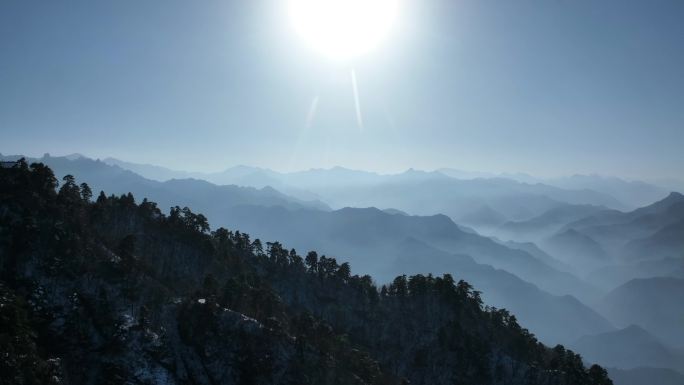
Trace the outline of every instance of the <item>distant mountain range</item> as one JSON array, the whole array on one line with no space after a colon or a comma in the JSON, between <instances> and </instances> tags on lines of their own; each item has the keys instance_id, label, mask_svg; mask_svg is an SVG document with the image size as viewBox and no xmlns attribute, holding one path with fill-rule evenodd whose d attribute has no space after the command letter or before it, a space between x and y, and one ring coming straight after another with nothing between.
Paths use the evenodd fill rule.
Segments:
<instances>
[{"instance_id":1,"label":"distant mountain range","mask_svg":"<svg viewBox=\"0 0 684 385\"><path fill-rule=\"evenodd\" d=\"M584 359L590 362L600 364L604 366L625 369L647 366L656 367L665 367L677 370L684 373L684 351L674 349L667 346L652 334L637 325L631 325L623 329L595 335L584 336L570 346L573 350L582 352Z\"/></svg>"},{"instance_id":2,"label":"distant mountain range","mask_svg":"<svg viewBox=\"0 0 684 385\"><path fill-rule=\"evenodd\" d=\"M667 194L669 190L658 186L640 181L627 181L619 178L594 175L574 175L569 177L545 179L546 183L562 188L569 189L587 189L597 191L612 196L629 207L635 208L650 204L652 202L661 199Z\"/></svg>"},{"instance_id":3,"label":"distant mountain range","mask_svg":"<svg viewBox=\"0 0 684 385\"><path fill-rule=\"evenodd\" d=\"M600 268L588 274L585 279L604 290L608 291L624 284L633 279L638 278L667 277L684 278L684 258L668 258L652 260L646 260L630 262L626 263L614 264Z\"/></svg>"},{"instance_id":4,"label":"distant mountain range","mask_svg":"<svg viewBox=\"0 0 684 385\"><path fill-rule=\"evenodd\" d=\"M96 194L100 191L105 191L109 194L124 194L130 192L137 197L145 197L158 203L161 208L165 210L172 206L190 206L208 213L211 219L222 217L221 213L232 206L245 204L286 207L290 209L311 208L326 210L331 209L325 204L316 200L307 201L284 194L268 186L258 188L233 185L216 185L200 179L172 179L162 182L145 178L129 170L97 160L93 160L82 156L58 157L49 156L30 160L42 162L51 167L59 179L68 174L76 175L80 180L88 183ZM15 156L2 159L17 159Z\"/></svg>"},{"instance_id":5,"label":"distant mountain range","mask_svg":"<svg viewBox=\"0 0 684 385\"><path fill-rule=\"evenodd\" d=\"M616 288L603 297L598 306L602 313L617 326L624 326L632 324L639 325L662 340L677 348L684 348L684 289L684 279L669 277L653 277L655 278L634 279Z\"/></svg>"},{"instance_id":6,"label":"distant mountain range","mask_svg":"<svg viewBox=\"0 0 684 385\"><path fill-rule=\"evenodd\" d=\"M684 374L671 369L647 367L632 368L634 369L625 370L610 368L608 370L609 375L615 385L679 385L684 384Z\"/></svg>"},{"instance_id":7,"label":"distant mountain range","mask_svg":"<svg viewBox=\"0 0 684 385\"><path fill-rule=\"evenodd\" d=\"M640 207L663 198L670 190L684 189L684 182L674 180L665 180L655 184L638 181L630 181L611 176L591 175L582 175L578 174L564 177L546 178L535 177L524 173L507 173L499 174L479 172L470 172L445 168L437 170L449 176L461 179L490 178L505 178L531 184L542 183L565 189L576 190L581 190L585 189L600 192L612 196L629 207L634 208Z\"/></svg>"},{"instance_id":8,"label":"distant mountain range","mask_svg":"<svg viewBox=\"0 0 684 385\"><path fill-rule=\"evenodd\" d=\"M289 173L279 173L271 170L245 166L238 166L214 173L192 173L172 170L156 166L136 164L108 158L104 162L131 170L151 179L164 180L171 178L199 178L218 184L233 184L256 187L270 186L288 194L307 200L318 198L335 207L364 207L393 208L420 215L445 214L456 219L473 214L473 207L489 206L505 220L520 220L529 218L563 202L575 204L590 204L619 209L627 206L623 203L607 194L589 189L564 189L541 183L527 184L508 178L455 179L442 172L427 172L410 169L403 173L392 175L385 175L336 167L329 169L318 169Z\"/></svg>"},{"instance_id":9,"label":"distant mountain range","mask_svg":"<svg viewBox=\"0 0 684 385\"><path fill-rule=\"evenodd\" d=\"M612 288L611 282L618 284L626 282L620 276L630 278L643 277L643 273L651 271L657 274L669 275L680 268L662 270L665 265L672 266L679 260L684 260L684 196L677 192L673 192L664 198L652 204L627 212L597 206L565 204L551 209L540 215L525 221L510 221L486 232L504 239L511 239L519 241L533 241L545 251L577 269L583 274L594 277L593 283L606 288ZM596 271L604 273L607 279L603 281ZM636 267L644 270L639 272Z\"/></svg>"},{"instance_id":10,"label":"distant mountain range","mask_svg":"<svg viewBox=\"0 0 684 385\"><path fill-rule=\"evenodd\" d=\"M597 294L594 288L569 273L558 271L521 249L512 249L484 237L463 231L446 216L421 217L388 214L375 208L349 208L328 212L316 210L288 210L277 207L238 206L234 208L221 224L234 228L239 227L262 239L281 239L298 250L315 249L359 267L382 282L394 275L408 273L451 272L486 289L489 303L514 310L544 341L567 341L572 335L580 336L579 330L596 329L607 331L613 327L577 300L549 295L524 281L533 282L545 291L560 295L571 293L581 298L590 298ZM555 322L546 322L554 317L578 319L574 329L557 328ZM532 298L549 306L529 306ZM487 264L503 270L494 270ZM535 312L543 308L544 314Z\"/></svg>"},{"instance_id":11,"label":"distant mountain range","mask_svg":"<svg viewBox=\"0 0 684 385\"><path fill-rule=\"evenodd\" d=\"M593 270L608 265L612 262L606 252L601 245L590 236L571 228L554 235L544 240L541 244L545 249L565 262L583 270Z\"/></svg>"},{"instance_id":12,"label":"distant mountain range","mask_svg":"<svg viewBox=\"0 0 684 385\"><path fill-rule=\"evenodd\" d=\"M385 176L370 172L350 170L338 167L290 173L281 173L263 168L241 165L232 167L216 172L192 172L177 170L155 165L135 163L108 157L102 161L134 172L148 179L161 181L190 178L203 179L216 184L233 184L260 188L270 186L292 195L287 190L291 188L305 195L302 199L311 200L310 192L296 187L311 177L318 178L327 175L334 177L343 177L347 184L363 182L368 183ZM547 178L536 177L523 173L503 173L473 172L447 168L442 168L428 174L439 174L462 180L507 180L529 185L544 185L567 190L580 191L584 190L596 192L612 197L610 203L619 202L619 207L614 207L610 204L605 205L612 208L637 208L663 198L672 189L684 189L684 180L662 180L662 186L641 181L631 181L611 176L589 175L574 175L565 177ZM65 156L73 160L84 156L79 154Z\"/></svg>"},{"instance_id":13,"label":"distant mountain range","mask_svg":"<svg viewBox=\"0 0 684 385\"><path fill-rule=\"evenodd\" d=\"M298 254L277 243L261 243L243 232L209 228L205 216L186 208L163 214L154 203L127 195L100 196L93 202L90 189L79 179L67 178L59 189L49 167L20 163L0 170L0 384L261 384L371 385L538 384L611 385L606 371L598 365L585 366L578 355L562 346L546 347L509 311L485 306L480 293L472 285L448 275L400 275L381 287L348 265L314 253ZM568 322L587 322L580 304L576 311L562 314ZM520 296L532 308L544 308L543 298ZM552 315L546 321L559 322L558 315ZM400 245L400 250L410 250L410 245Z\"/></svg>"},{"instance_id":14,"label":"distant mountain range","mask_svg":"<svg viewBox=\"0 0 684 385\"><path fill-rule=\"evenodd\" d=\"M163 211L172 206L187 206L204 213L213 227L222 226L247 232L263 241L278 240L302 253L313 249L354 265L361 272L370 274L381 284L400 274L435 274L448 273L473 283L489 305L511 309L519 320L544 342L572 344L588 359L614 367L615 375L654 373L668 381L678 375L667 371L653 372L657 366L678 369L679 348L684 346L684 311L676 298L684 298L681 283L684 279L684 195L666 192L652 185L610 178L577 176L543 183L525 175L492 176L480 175L467 177L448 170L429 172L410 170L393 176L336 167L291 173L241 166L214 173L192 173L110 159L99 162L76 154L66 157L45 157L32 160L44 162L54 169L59 178L69 173L88 183L96 194L101 190L116 194L132 193L139 199L145 197L157 202ZM648 197L655 197L649 205L622 212ZM14 159L18 156L0 156L4 159Z\"/></svg>"},{"instance_id":15,"label":"distant mountain range","mask_svg":"<svg viewBox=\"0 0 684 385\"><path fill-rule=\"evenodd\" d=\"M532 218L522 221L510 221L503 224L499 227L498 232L499 233L512 238L540 240L552 235L562 228L566 224L589 216L597 212L607 209L602 206L565 204L567 205L560 205Z\"/></svg>"},{"instance_id":16,"label":"distant mountain range","mask_svg":"<svg viewBox=\"0 0 684 385\"><path fill-rule=\"evenodd\" d=\"M624 261L644 259L675 258L684 256L684 252L681 246L684 234L682 224L684 220L684 195L673 191L666 198L647 206L628 212L622 212L614 210L605 210L596 212L583 218L566 224L561 231L574 230L596 241L612 256Z\"/></svg>"},{"instance_id":17,"label":"distant mountain range","mask_svg":"<svg viewBox=\"0 0 684 385\"><path fill-rule=\"evenodd\" d=\"M557 270L521 248L511 248L458 226L446 216L411 216L396 210L387 212L373 208L346 208L334 211L317 201L304 201L282 194L269 187L259 189L234 186L218 186L205 181L193 179L175 179L164 182L152 181L119 167L80 157L72 159L50 157L39 159L53 167L58 175L70 173L89 183L96 190L103 189L117 193L131 192L140 197L146 196L160 203L161 208L175 205L197 207L205 212L212 225L244 230L264 240L278 239L302 251L314 249L350 262L382 282L398 274L424 272L450 272L486 288L492 304L514 310L544 341L569 342L585 334L610 330L612 325L592 310L575 299L562 295L570 294L585 300L596 297L598 293L595 288L567 272ZM559 326L566 319L576 319L575 327L570 329ZM354 177L365 178L369 175L350 172ZM330 174L326 171L316 170L312 173ZM530 300L543 306L531 306ZM546 322L555 318L559 322ZM336 170L342 174L350 171ZM418 172L416 177L425 176Z\"/></svg>"}]
</instances>

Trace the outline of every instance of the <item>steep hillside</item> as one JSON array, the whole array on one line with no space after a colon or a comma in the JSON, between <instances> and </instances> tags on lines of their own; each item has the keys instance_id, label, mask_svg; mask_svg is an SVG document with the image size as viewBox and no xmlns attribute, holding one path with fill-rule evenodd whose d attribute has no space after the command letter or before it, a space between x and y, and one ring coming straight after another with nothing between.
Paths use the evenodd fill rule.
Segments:
<instances>
[{"instance_id":1,"label":"steep hillside","mask_svg":"<svg viewBox=\"0 0 684 385\"><path fill-rule=\"evenodd\" d=\"M580 357L560 346L550 349L537 342L507 311L483 308L480 296L467 282L456 282L449 276L401 276L378 291L369 277L351 276L349 266L310 252L305 259L276 242L263 245L244 234L221 229L211 232L205 217L186 209L173 209L166 217L148 200L138 205L130 194L119 197L101 195L91 204L90 188L67 178L57 194L52 171L41 165L21 166L0 171L0 349L4 357L0 366L3 381L14 384L180 383L205 384L403 384L521 384L603 385L611 383L602 367L584 368Z\"/></svg>"},{"instance_id":2,"label":"steep hillside","mask_svg":"<svg viewBox=\"0 0 684 385\"><path fill-rule=\"evenodd\" d=\"M431 247L414 239L408 239L398 244L391 252L395 257L394 264L397 270L414 274L431 272L435 274L452 273L458 278L466 280L482 290L482 297L489 305L506 308L514 312L519 320L542 341L550 344L574 342L585 331L593 330L592 334L613 330L613 326L601 316L572 296L555 296L541 290L534 285L524 281L512 274L486 265L475 263L470 256L449 254Z\"/></svg>"},{"instance_id":3,"label":"steep hillside","mask_svg":"<svg viewBox=\"0 0 684 385\"><path fill-rule=\"evenodd\" d=\"M610 264L611 260L601 244L596 241L592 236L574 229L569 229L554 235L544 240L541 244L543 248L559 258L564 262L578 269L585 270L590 270Z\"/></svg>"},{"instance_id":4,"label":"steep hillside","mask_svg":"<svg viewBox=\"0 0 684 385\"><path fill-rule=\"evenodd\" d=\"M605 209L604 207L589 205L573 205L565 204L551 209L538 216L524 221L510 222L504 223L498 230L503 234L515 239L538 240L550 236L561 228L566 224L588 216L592 214Z\"/></svg>"},{"instance_id":5,"label":"steep hillside","mask_svg":"<svg viewBox=\"0 0 684 385\"><path fill-rule=\"evenodd\" d=\"M659 277L667 277L684 278L684 258L678 258L650 259L614 265L607 266L594 271L585 278L588 281L603 289L607 292L615 288L624 284L633 279L639 279Z\"/></svg>"},{"instance_id":6,"label":"steep hillside","mask_svg":"<svg viewBox=\"0 0 684 385\"><path fill-rule=\"evenodd\" d=\"M627 258L635 260L654 259L677 258L684 261L684 217L677 222L667 225L649 236L628 242L623 248L622 252Z\"/></svg>"},{"instance_id":7,"label":"steep hillside","mask_svg":"<svg viewBox=\"0 0 684 385\"><path fill-rule=\"evenodd\" d=\"M510 241L504 242L498 241L509 248L523 250L541 261L559 271L572 272L575 270L572 266L557 259L539 248L535 243L529 242L522 242Z\"/></svg>"},{"instance_id":8,"label":"steep hillside","mask_svg":"<svg viewBox=\"0 0 684 385\"><path fill-rule=\"evenodd\" d=\"M615 385L679 385L684 384L684 374L671 369L642 367L633 369L625 370L610 368L608 371Z\"/></svg>"},{"instance_id":9,"label":"steep hillside","mask_svg":"<svg viewBox=\"0 0 684 385\"><path fill-rule=\"evenodd\" d=\"M673 191L666 198L647 206L626 213L609 210L598 212L576 221L564 225L565 230L572 229L591 236L595 240L610 254L618 258L630 260L641 259L671 257L677 246L677 237L682 236L680 223L684 220L684 195ZM655 236L660 232L664 232L656 236L666 238L653 250L645 249L649 244L649 238Z\"/></svg>"},{"instance_id":10,"label":"steep hillside","mask_svg":"<svg viewBox=\"0 0 684 385\"><path fill-rule=\"evenodd\" d=\"M232 228L240 228L263 239L279 239L298 249L313 248L348 262L382 282L398 274L417 273L450 273L488 287L487 293L493 304L509 308L528 323L529 327L545 341L570 342L584 334L612 330L610 323L576 300L560 296L550 295L537 287L547 288L554 294L576 293L580 296L592 297L594 293L591 287L570 274L554 270L522 250L509 249L487 238L464 232L445 216L424 217L391 215L376 209L345 209L328 212L312 210L287 210L276 207L271 208L243 206L234 208L219 224ZM576 319L572 329L563 324L566 319ZM520 279L521 275L531 279L538 287ZM539 300L539 307L527 297ZM463 258L463 253L472 256Z\"/></svg>"},{"instance_id":11,"label":"steep hillside","mask_svg":"<svg viewBox=\"0 0 684 385\"><path fill-rule=\"evenodd\" d=\"M669 347L641 327L633 325L621 330L583 337L571 345L576 351L580 351L588 362L597 363L604 366L628 369L645 366L652 367L666 367L684 372L684 359L679 352Z\"/></svg>"},{"instance_id":12,"label":"steep hillside","mask_svg":"<svg viewBox=\"0 0 684 385\"><path fill-rule=\"evenodd\" d=\"M684 279L668 277L657 277L644 279L634 279L613 290L604 297L598 306L602 313L619 326L626 326L630 324L635 324L644 328L662 340L676 347L684 347L684 301Z\"/></svg>"},{"instance_id":13,"label":"steep hillside","mask_svg":"<svg viewBox=\"0 0 684 385\"><path fill-rule=\"evenodd\" d=\"M400 272L393 263L394 250L387 252L386 248L397 244L410 237L450 254L466 254L471 256L479 263L488 264L512 273L554 294L571 294L581 298L592 298L596 293L591 286L569 273L558 271L521 249L512 249L483 236L463 230L445 215L425 216L411 216L391 215L375 208L346 208L329 212L314 210L287 210L277 207L240 206L232 209L218 224L231 227L239 226L249 232L263 238L280 239L299 248L313 242L316 248L329 254L342 256L380 280L387 279ZM417 261L417 268L423 263Z\"/></svg>"}]
</instances>

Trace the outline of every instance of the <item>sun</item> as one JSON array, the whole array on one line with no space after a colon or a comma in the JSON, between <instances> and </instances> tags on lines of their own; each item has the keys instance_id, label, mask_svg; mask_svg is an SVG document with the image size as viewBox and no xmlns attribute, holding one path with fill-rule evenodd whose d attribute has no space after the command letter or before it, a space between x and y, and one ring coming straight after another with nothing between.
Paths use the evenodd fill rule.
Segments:
<instances>
[{"instance_id":1,"label":"sun","mask_svg":"<svg viewBox=\"0 0 684 385\"><path fill-rule=\"evenodd\" d=\"M313 48L328 57L339 60L347 60L361 55L370 51L386 38L396 20L398 11L398 0L289 0L289 16L297 34Z\"/></svg>"}]
</instances>

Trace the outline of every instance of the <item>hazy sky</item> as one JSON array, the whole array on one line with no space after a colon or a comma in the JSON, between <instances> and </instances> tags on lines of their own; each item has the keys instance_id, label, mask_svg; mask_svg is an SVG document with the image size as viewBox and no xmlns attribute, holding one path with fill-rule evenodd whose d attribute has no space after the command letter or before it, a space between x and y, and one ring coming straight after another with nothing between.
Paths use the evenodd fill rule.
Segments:
<instances>
[{"instance_id":1,"label":"hazy sky","mask_svg":"<svg viewBox=\"0 0 684 385\"><path fill-rule=\"evenodd\" d=\"M60 1L4 0L0 2L0 152L35 155L80 152L93 157L109 156L191 170L216 170L240 163L287 170L338 165L387 172L414 167L426 169L445 167L498 172L520 171L543 175L595 172L635 177L683 176L684 168L684 0L422 0L406 1L391 36L378 49L349 64L333 63L310 49L293 33L283 0L217 1L162 0ZM364 127L357 125L350 71L355 68Z\"/></svg>"}]
</instances>

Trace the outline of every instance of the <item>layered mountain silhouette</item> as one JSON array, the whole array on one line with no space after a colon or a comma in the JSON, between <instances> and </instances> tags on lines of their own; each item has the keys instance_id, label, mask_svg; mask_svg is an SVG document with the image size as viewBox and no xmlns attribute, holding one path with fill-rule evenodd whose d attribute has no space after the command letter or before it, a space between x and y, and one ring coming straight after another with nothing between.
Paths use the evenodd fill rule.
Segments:
<instances>
[{"instance_id":1,"label":"layered mountain silhouette","mask_svg":"<svg viewBox=\"0 0 684 385\"><path fill-rule=\"evenodd\" d=\"M639 325L660 339L675 347L680 348L684 347L684 301L684 279L669 277L654 277L656 278L634 279L614 289L603 298L598 306L603 314L609 318L615 325L622 326L633 324Z\"/></svg>"},{"instance_id":2,"label":"layered mountain silhouette","mask_svg":"<svg viewBox=\"0 0 684 385\"><path fill-rule=\"evenodd\" d=\"M637 250L646 254L633 255L636 251L629 251L628 243L634 241L645 240L669 226L675 226L660 236L674 238L668 232L677 232L677 226L684 218L684 196L674 191L664 199L650 205L625 213L613 210L602 211L565 225L565 229L573 229L584 234L590 234L592 238L600 243L610 253L618 257L637 259L677 256L677 244L670 246L667 242L659 245L658 254L653 254L643 249Z\"/></svg>"},{"instance_id":3,"label":"layered mountain silhouette","mask_svg":"<svg viewBox=\"0 0 684 385\"><path fill-rule=\"evenodd\" d=\"M597 269L586 276L586 280L603 289L609 291L628 282L633 279L638 278L669 277L684 278L684 258L670 258L650 260L644 260L612 265Z\"/></svg>"},{"instance_id":4,"label":"layered mountain silhouette","mask_svg":"<svg viewBox=\"0 0 684 385\"><path fill-rule=\"evenodd\" d=\"M646 237L629 241L623 248L622 253L625 257L636 260L641 259L654 259L675 258L684 259L684 216L681 220L665 226L658 230L654 233ZM679 209L680 203L675 206Z\"/></svg>"},{"instance_id":5,"label":"layered mountain silhouette","mask_svg":"<svg viewBox=\"0 0 684 385\"><path fill-rule=\"evenodd\" d=\"M571 274L555 270L522 250L510 249L487 238L463 231L446 216L421 217L417 216L391 215L374 208L361 209L349 208L328 212L313 210L289 210L277 207L238 206L220 224L233 228L237 226L263 239L282 239L297 249L312 247L324 253L352 263L382 282L397 274L406 273L449 272L491 288L487 295L498 296L491 304L517 310L517 315L539 327L530 328L544 340L565 341L572 335L579 337L584 330L609 330L611 325L587 307L569 298L551 296L519 278L528 277L546 290L559 294L576 293L579 297L595 295L594 289ZM577 330L556 327L554 322L540 321L545 319L569 317L578 314ZM541 302L550 306L522 308L527 300L522 298L544 298ZM501 278L503 272L482 264L490 265L514 273ZM530 308L536 314L528 314Z\"/></svg>"},{"instance_id":6,"label":"layered mountain silhouette","mask_svg":"<svg viewBox=\"0 0 684 385\"><path fill-rule=\"evenodd\" d=\"M572 188L521 176L480 176L468 179L455 178L447 172L408 171L393 176L336 167L287 174L242 165L214 173L190 173L114 160L98 161L76 154L65 157L45 156L39 160L52 166L59 178L70 173L90 185L96 197L100 189L117 195L130 193L157 202L160 208L187 206L203 212L211 225L239 229L265 241L276 239L300 252L314 249L341 262L350 262L358 272L371 275L380 285L404 274L438 275L447 273L476 285L487 305L512 310L517 319L543 342L569 344L582 353L586 361L606 364L623 382L630 372L637 378L648 372L666 381L677 376L664 368L677 369L684 337L680 336L682 315L675 297L682 294L675 283L684 278L684 197L678 192L647 206L629 211L619 211L627 206L602 189ZM658 191L645 184L628 182L634 202ZM623 182L609 181L617 187Z\"/></svg>"},{"instance_id":7,"label":"layered mountain silhouette","mask_svg":"<svg viewBox=\"0 0 684 385\"><path fill-rule=\"evenodd\" d=\"M679 351L667 346L657 338L639 326L631 325L623 329L595 335L584 336L571 345L574 350L582 352L584 359L589 362L598 363L605 366L626 369L648 366L653 367L666 367L684 372L684 355Z\"/></svg>"},{"instance_id":8,"label":"layered mountain silhouette","mask_svg":"<svg viewBox=\"0 0 684 385\"><path fill-rule=\"evenodd\" d=\"M92 201L92 188L69 176L59 188L51 170L40 164L21 164L0 170L0 293L0 346L3 352L2 379L16 384L163 383L220 384L469 384L548 384L611 385L605 369L596 365L585 367L580 356L560 345L550 348L537 341L509 311L485 307L480 293L468 283L448 275L401 275L379 289L369 276L352 275L350 265L310 252L304 257L276 242L260 242L243 232L219 228L211 232L205 216L186 208L172 208L166 216L153 201L144 200L139 205L130 193L118 196L102 194ZM413 241L400 247L410 251Z\"/></svg>"},{"instance_id":9,"label":"layered mountain silhouette","mask_svg":"<svg viewBox=\"0 0 684 385\"><path fill-rule=\"evenodd\" d=\"M567 224L591 215L599 211L605 210L605 207L589 205L575 205L565 204L551 209L533 218L523 221L514 222L510 221L501 225L499 231L507 236L515 239L534 240L540 240L551 236Z\"/></svg>"},{"instance_id":10,"label":"layered mountain silhouette","mask_svg":"<svg viewBox=\"0 0 684 385\"><path fill-rule=\"evenodd\" d=\"M285 196L270 188L255 189L232 186L217 186L204 181L189 179L161 182L151 181L117 167L82 158L72 160L50 157L44 159L62 173L83 174L85 180L96 189L111 187L121 194L125 190L147 194L151 200L160 200L166 207L196 205L204 210L211 223L221 226L243 229L263 239L280 239L298 249L312 248L352 263L382 282L398 274L427 271L417 268L431 262L425 257L439 251L441 267L434 263L430 264L444 272L451 271L457 272L461 266L441 256L457 254L474 256L468 264L482 264L505 270L516 275L509 280L521 288L516 292L530 291L551 309L548 313L558 317L559 321L574 314L583 314L577 328L568 331L557 323L538 322L544 318L543 310L527 311L511 287L496 284L496 270L469 266L467 270L480 273L482 281L493 282L488 286L501 293L500 299L493 303L497 306L520 310L519 316L531 322L532 330L545 340L552 342L571 342L582 335L609 330L612 326L593 311L580 303L561 296L568 294L584 299L594 298L597 294L594 288L571 274L557 270L523 250L507 247L489 239L464 230L444 215L425 217L389 214L374 208L362 209L347 208L331 212L312 208L299 209L309 203ZM397 263L396 258L401 244L410 238L425 244L422 259ZM531 282L541 289L528 289L526 281ZM351 173L365 179L368 175ZM341 174L350 172L340 168ZM490 290L488 295L498 295ZM319 171L328 176L327 171Z\"/></svg>"},{"instance_id":11,"label":"layered mountain silhouette","mask_svg":"<svg viewBox=\"0 0 684 385\"><path fill-rule=\"evenodd\" d=\"M570 228L554 235L542 241L541 246L562 260L567 263L583 269L593 269L604 266L610 263L611 261L607 253L602 246L590 236L573 228Z\"/></svg>"},{"instance_id":12,"label":"layered mountain silhouette","mask_svg":"<svg viewBox=\"0 0 684 385\"><path fill-rule=\"evenodd\" d=\"M679 372L672 369L647 367L641 367L627 370L611 368L608 369L609 374L615 385L646 385L650 384L667 385L679 385L684 383L684 375Z\"/></svg>"},{"instance_id":13,"label":"layered mountain silhouette","mask_svg":"<svg viewBox=\"0 0 684 385\"><path fill-rule=\"evenodd\" d=\"M668 191L664 188L640 181L627 181L620 178L596 175L574 175L569 177L548 179L543 182L562 188L569 189L587 189L600 192L611 196L631 207L635 208L644 206L661 199L666 196Z\"/></svg>"},{"instance_id":14,"label":"layered mountain silhouette","mask_svg":"<svg viewBox=\"0 0 684 385\"><path fill-rule=\"evenodd\" d=\"M256 188L233 185L215 185L204 180L191 178L181 179L173 179L163 182L147 179L135 173L117 166L113 166L98 160L94 160L80 156L62 157L47 156L42 158L29 160L43 162L51 167L59 178L69 174L78 175L81 180L89 184L94 192L105 191L112 194L124 194L130 192L137 196L143 196L158 203L161 207L182 206L189 206L199 208L213 217L222 215L221 212L232 206L244 204L271 206L279 206L289 208L314 208L328 211L328 206L318 200L308 201L299 199L282 193L271 187ZM4 157L4 159L15 159L19 157Z\"/></svg>"},{"instance_id":15,"label":"layered mountain silhouette","mask_svg":"<svg viewBox=\"0 0 684 385\"><path fill-rule=\"evenodd\" d=\"M289 173L278 173L271 170L243 166L239 166L217 173L189 173L179 172L175 175L166 171L158 172L147 166L109 159L110 163L135 171L139 171L144 176L154 179L167 178L172 175L177 178L189 177L204 179L217 184L234 184L257 187L271 186L290 195L307 200L320 199L334 207L364 207L393 208L419 215L445 214L456 219L472 214L475 208L488 206L505 220L521 220L531 218L563 203L597 205L612 208L625 208L624 204L607 194L587 189L569 190L542 183L524 183L508 178L495 177L491 178L463 179L453 178L442 172L427 172L410 169L400 174L386 175L337 167L329 169L318 169Z\"/></svg>"},{"instance_id":16,"label":"layered mountain silhouette","mask_svg":"<svg viewBox=\"0 0 684 385\"><path fill-rule=\"evenodd\" d=\"M489 206L485 205L464 215L460 218L460 222L466 224L475 226L494 227L500 225L506 221L506 217Z\"/></svg>"},{"instance_id":17,"label":"layered mountain silhouette","mask_svg":"<svg viewBox=\"0 0 684 385\"><path fill-rule=\"evenodd\" d=\"M437 171L458 179L495 178L505 178L515 180L523 183L534 184L541 183L569 190L591 190L612 196L629 207L635 208L647 205L662 198L667 195L668 189L641 181L631 181L612 176L577 174L565 177L543 178L535 177L525 173L503 173L499 174L483 172L472 172L448 168L442 168ZM667 185L678 186L674 189L681 189L681 181L673 181Z\"/></svg>"},{"instance_id":18,"label":"layered mountain silhouette","mask_svg":"<svg viewBox=\"0 0 684 385\"><path fill-rule=\"evenodd\" d=\"M568 272L574 272L576 269L570 264L565 263L547 253L532 242L501 241L496 238L491 238L503 244L509 248L522 250L533 256L539 260L559 271Z\"/></svg>"}]
</instances>

